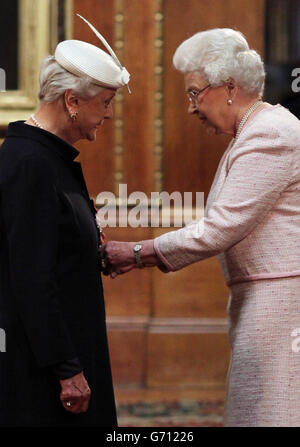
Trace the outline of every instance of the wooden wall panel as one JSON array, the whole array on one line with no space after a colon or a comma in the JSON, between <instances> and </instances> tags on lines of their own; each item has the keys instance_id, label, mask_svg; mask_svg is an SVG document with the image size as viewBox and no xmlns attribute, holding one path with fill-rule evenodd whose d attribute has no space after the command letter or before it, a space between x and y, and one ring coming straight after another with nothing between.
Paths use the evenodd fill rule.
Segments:
<instances>
[{"instance_id":1,"label":"wooden wall panel","mask_svg":"<svg viewBox=\"0 0 300 447\"><path fill-rule=\"evenodd\" d=\"M166 387L175 385L179 387L200 387L213 388L224 387L228 367L229 349L227 335L223 334L191 333L176 334L168 333L150 333L149 340L149 361L147 381L148 386L153 387L161 386Z\"/></svg>"},{"instance_id":2,"label":"wooden wall panel","mask_svg":"<svg viewBox=\"0 0 300 447\"><path fill-rule=\"evenodd\" d=\"M222 274L216 258L212 258L167 275L163 275L157 269L153 271L153 301L154 315L158 317L182 317L205 318L225 318L227 303L229 292L224 282Z\"/></svg>"},{"instance_id":3,"label":"wooden wall panel","mask_svg":"<svg viewBox=\"0 0 300 447\"><path fill-rule=\"evenodd\" d=\"M78 159L81 163L86 180L90 195L95 198L101 191L114 191L114 179L113 175L114 163L114 124L112 120L106 120L103 127L98 130L96 142L89 142L83 139L75 145L80 152ZM95 35L83 21L75 15L77 13L88 19L105 37L107 41L113 45L114 39L114 2L110 0L74 0L74 24L73 23L74 34L73 39L83 40L98 46L103 49L98 38Z\"/></svg>"},{"instance_id":4,"label":"wooden wall panel","mask_svg":"<svg viewBox=\"0 0 300 447\"><path fill-rule=\"evenodd\" d=\"M146 383L147 361L147 332L140 330L129 330L119 325L114 330L109 326L110 329L108 333L109 345L112 367L113 382L118 386L144 387Z\"/></svg>"},{"instance_id":5,"label":"wooden wall panel","mask_svg":"<svg viewBox=\"0 0 300 447\"><path fill-rule=\"evenodd\" d=\"M155 29L154 25L155 0L142 1L138 0L124 0L124 10L125 14L124 33L125 42L124 53L124 64L131 74L131 80L130 87L133 93L129 96L124 89L124 181L128 186L128 193L135 191L142 191L150 195L153 190L153 125L154 103L154 41Z\"/></svg>"},{"instance_id":6,"label":"wooden wall panel","mask_svg":"<svg viewBox=\"0 0 300 447\"><path fill-rule=\"evenodd\" d=\"M175 70L172 65L173 54L180 43L197 32L211 28L222 27L236 28L244 33L250 45L256 49L262 54L264 41L264 0L245 1L227 0L164 0L164 27L165 45L164 62L165 68L164 87L165 106L164 113L165 130L164 173L164 188L170 192L177 190L182 191L204 191L206 198L213 179L217 165L229 141L228 136L208 136L195 116L188 116L187 111L188 102L184 90L183 75Z\"/></svg>"},{"instance_id":7,"label":"wooden wall panel","mask_svg":"<svg viewBox=\"0 0 300 447\"><path fill-rule=\"evenodd\" d=\"M182 389L190 389L201 387L205 389L213 389L224 388L229 362L230 350L227 333L207 333L203 331L193 332L179 332L152 330L148 332L144 330L131 329L122 324L113 328L110 323L108 335L111 356L113 379L116 386L133 386L151 389L158 387L171 388L175 386Z\"/></svg>"},{"instance_id":8,"label":"wooden wall panel","mask_svg":"<svg viewBox=\"0 0 300 447\"><path fill-rule=\"evenodd\" d=\"M153 272L152 280L153 286L153 316L162 318L171 317L218 318L225 318L229 291L225 283L222 272L216 257L213 257L206 260L196 263L176 272L166 274L162 274L157 268ZM156 237L165 232L160 229L155 229L152 236Z\"/></svg>"}]
</instances>

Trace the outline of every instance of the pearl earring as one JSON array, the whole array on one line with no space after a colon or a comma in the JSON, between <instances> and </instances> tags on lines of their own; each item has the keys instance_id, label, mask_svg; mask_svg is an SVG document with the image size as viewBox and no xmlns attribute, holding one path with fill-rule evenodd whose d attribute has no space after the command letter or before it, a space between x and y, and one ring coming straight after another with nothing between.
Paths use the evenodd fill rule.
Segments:
<instances>
[{"instance_id":1,"label":"pearl earring","mask_svg":"<svg viewBox=\"0 0 300 447\"><path fill-rule=\"evenodd\" d=\"M232 105L232 100L230 99L227 100L228 105Z\"/></svg>"}]
</instances>

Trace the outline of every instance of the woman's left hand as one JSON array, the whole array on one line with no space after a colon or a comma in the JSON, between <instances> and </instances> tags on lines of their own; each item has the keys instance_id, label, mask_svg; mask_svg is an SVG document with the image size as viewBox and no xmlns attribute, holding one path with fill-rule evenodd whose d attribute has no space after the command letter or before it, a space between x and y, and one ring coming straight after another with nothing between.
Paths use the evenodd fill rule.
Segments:
<instances>
[{"instance_id":1,"label":"woman's left hand","mask_svg":"<svg viewBox=\"0 0 300 447\"><path fill-rule=\"evenodd\" d=\"M78 374L67 379L60 380L61 388L60 399L65 409L69 412L77 414L78 413L85 413L88 408L91 395L91 391L88 384L82 371Z\"/></svg>"}]
</instances>

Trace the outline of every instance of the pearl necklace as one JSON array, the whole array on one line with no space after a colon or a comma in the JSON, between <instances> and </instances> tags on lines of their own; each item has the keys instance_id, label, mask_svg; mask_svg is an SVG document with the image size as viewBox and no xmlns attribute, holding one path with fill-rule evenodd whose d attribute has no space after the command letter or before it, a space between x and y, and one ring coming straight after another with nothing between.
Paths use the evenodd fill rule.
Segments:
<instances>
[{"instance_id":1,"label":"pearl necklace","mask_svg":"<svg viewBox=\"0 0 300 447\"><path fill-rule=\"evenodd\" d=\"M30 115L32 116L30 117L36 126L44 130L40 123L37 121L34 115Z\"/></svg>"},{"instance_id":2,"label":"pearl necklace","mask_svg":"<svg viewBox=\"0 0 300 447\"><path fill-rule=\"evenodd\" d=\"M234 141L236 141L240 134L243 127L245 123L249 117L260 104L262 104L262 100L259 100L253 104L247 111L242 118L239 124L236 134L234 138Z\"/></svg>"}]
</instances>

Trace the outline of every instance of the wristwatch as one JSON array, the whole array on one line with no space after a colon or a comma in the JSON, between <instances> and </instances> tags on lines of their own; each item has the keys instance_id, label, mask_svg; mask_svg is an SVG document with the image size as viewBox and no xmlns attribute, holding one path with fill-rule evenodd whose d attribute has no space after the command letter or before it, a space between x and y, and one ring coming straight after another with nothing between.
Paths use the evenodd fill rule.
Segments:
<instances>
[{"instance_id":1,"label":"wristwatch","mask_svg":"<svg viewBox=\"0 0 300 447\"><path fill-rule=\"evenodd\" d=\"M144 268L144 266L141 260L140 252L142 248L142 246L140 242L139 242L134 246L133 250L134 250L136 265L137 263L138 268Z\"/></svg>"}]
</instances>

